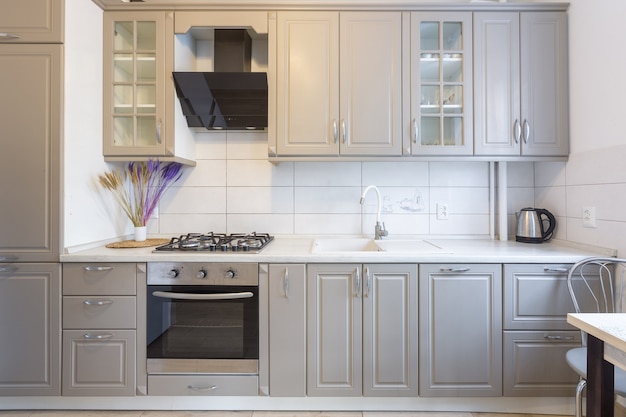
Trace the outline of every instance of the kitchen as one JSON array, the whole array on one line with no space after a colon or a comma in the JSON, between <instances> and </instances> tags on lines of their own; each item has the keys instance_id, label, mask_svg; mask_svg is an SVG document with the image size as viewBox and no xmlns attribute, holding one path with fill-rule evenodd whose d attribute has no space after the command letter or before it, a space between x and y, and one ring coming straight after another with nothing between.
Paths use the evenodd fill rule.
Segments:
<instances>
[{"instance_id":1,"label":"kitchen","mask_svg":"<svg viewBox=\"0 0 626 417\"><path fill-rule=\"evenodd\" d=\"M272 165L267 162L267 144L264 133L198 134L196 151L197 167L185 170L184 179L166 195L157 218L149 224L151 234L175 235L187 231L223 230L234 232L246 229L281 235L347 235L371 233L375 210L373 202L365 207L367 215L361 215L359 200L361 188L375 183L389 199L383 219L391 236L407 235L488 238L493 231L489 203L489 164L485 162L408 162L394 165L384 162L289 162ZM605 121L619 120L619 115L609 116L619 108L624 58L617 51L621 45L610 32L621 5L617 1L588 4L580 0L571 2L568 13L570 32L570 156L568 162L512 163L507 164L509 235L513 230L514 212L525 206L546 207L558 216L557 239L617 249L620 255L626 250L621 234L626 218L619 208L625 182L619 161L625 150L617 127ZM123 217L112 215L93 186L93 180L107 168L102 158L101 138L102 134L102 28L101 10L90 2L68 1L66 5L64 161L64 247L73 249L131 234L130 226ZM595 206L597 215L596 228L582 227L583 206ZM445 202L450 210L449 220L436 220L436 205ZM585 80L611 80L606 85ZM596 167L616 167L601 171ZM222 175L213 175L216 168Z\"/></svg>"}]
</instances>

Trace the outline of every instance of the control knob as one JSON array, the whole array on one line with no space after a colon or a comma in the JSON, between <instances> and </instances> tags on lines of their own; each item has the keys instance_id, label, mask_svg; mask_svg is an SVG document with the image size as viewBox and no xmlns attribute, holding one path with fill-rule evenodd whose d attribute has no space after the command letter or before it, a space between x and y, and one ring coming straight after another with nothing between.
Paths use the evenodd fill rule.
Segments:
<instances>
[{"instance_id":1,"label":"control knob","mask_svg":"<svg viewBox=\"0 0 626 417\"><path fill-rule=\"evenodd\" d=\"M196 278L201 279L206 279L207 277L207 271L203 269L202 269L198 271L196 275Z\"/></svg>"},{"instance_id":2,"label":"control knob","mask_svg":"<svg viewBox=\"0 0 626 417\"><path fill-rule=\"evenodd\" d=\"M172 268L168 273L168 277L172 279L174 279L178 278L180 273L179 269L175 268Z\"/></svg>"},{"instance_id":3,"label":"control knob","mask_svg":"<svg viewBox=\"0 0 626 417\"><path fill-rule=\"evenodd\" d=\"M233 269L229 269L225 271L225 278L230 279L234 279L236 275L236 273Z\"/></svg>"}]
</instances>

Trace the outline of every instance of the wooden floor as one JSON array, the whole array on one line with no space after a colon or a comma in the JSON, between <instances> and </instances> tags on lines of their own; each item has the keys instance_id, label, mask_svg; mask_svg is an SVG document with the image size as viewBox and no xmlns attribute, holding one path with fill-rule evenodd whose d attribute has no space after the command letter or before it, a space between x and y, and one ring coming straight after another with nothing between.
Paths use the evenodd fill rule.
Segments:
<instances>
[{"instance_id":1,"label":"wooden floor","mask_svg":"<svg viewBox=\"0 0 626 417\"><path fill-rule=\"evenodd\" d=\"M498 413L444 412L356 412L322 412L258 411L75 411L56 410L44 411L39 410L35 411L20 410L18 411L0 411L0 417L126 417L275 417L392 417L538 417L538 414L506 414ZM565 417L552 415L550 417Z\"/></svg>"}]
</instances>

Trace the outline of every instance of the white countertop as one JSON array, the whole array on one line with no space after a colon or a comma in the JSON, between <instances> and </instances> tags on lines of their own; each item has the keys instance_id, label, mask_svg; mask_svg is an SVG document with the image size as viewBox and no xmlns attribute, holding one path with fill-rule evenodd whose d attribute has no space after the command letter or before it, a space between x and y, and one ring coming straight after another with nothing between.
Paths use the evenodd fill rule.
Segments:
<instances>
[{"instance_id":1,"label":"white countertop","mask_svg":"<svg viewBox=\"0 0 626 417\"><path fill-rule=\"evenodd\" d=\"M587 333L592 335L601 340L622 351L626 352L626 314L622 313L569 313L567 317L567 322Z\"/></svg>"},{"instance_id":2,"label":"white countertop","mask_svg":"<svg viewBox=\"0 0 626 417\"><path fill-rule=\"evenodd\" d=\"M424 239L442 249L439 253L434 252L422 253L362 252L338 252L312 253L312 248L315 237L300 237L299 236L276 236L271 244L258 254L246 253L214 253L188 251L180 252L162 252L154 253L154 247L144 248L106 248L104 245L88 249L73 251L61 255L61 262L154 262L158 261L203 262L242 262L293 263L297 262L308 263L320 262L405 263L440 263L444 262L465 263L572 263L590 256L615 256L614 252L608 249L579 247L565 242L552 241L540 244L528 244L511 241L464 239Z\"/></svg>"}]
</instances>

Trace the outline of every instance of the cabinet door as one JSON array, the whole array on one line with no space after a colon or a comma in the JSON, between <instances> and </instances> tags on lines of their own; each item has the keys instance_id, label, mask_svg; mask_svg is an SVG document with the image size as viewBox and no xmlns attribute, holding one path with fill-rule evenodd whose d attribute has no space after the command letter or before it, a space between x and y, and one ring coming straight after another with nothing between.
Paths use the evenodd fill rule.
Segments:
<instances>
[{"instance_id":1,"label":"cabinet door","mask_svg":"<svg viewBox=\"0 0 626 417\"><path fill-rule=\"evenodd\" d=\"M0 45L0 117L0 125L2 129L2 151L0 155L0 189L4 195L0 202L0 261L40 262L44 261L57 262L60 251L59 225L60 213L60 145L62 102L62 45Z\"/></svg>"},{"instance_id":2,"label":"cabinet door","mask_svg":"<svg viewBox=\"0 0 626 417\"><path fill-rule=\"evenodd\" d=\"M521 14L521 87L522 155L567 156L569 151L568 86L567 17L565 12L529 12Z\"/></svg>"},{"instance_id":3,"label":"cabinet door","mask_svg":"<svg viewBox=\"0 0 626 417\"><path fill-rule=\"evenodd\" d=\"M135 353L136 335L135 330L63 330L63 361L64 365L63 380L63 395L111 396L118 395L135 395Z\"/></svg>"},{"instance_id":4,"label":"cabinet door","mask_svg":"<svg viewBox=\"0 0 626 417\"><path fill-rule=\"evenodd\" d=\"M360 264L328 264L320 265L308 265L307 278L308 295L307 310L307 384L309 396L360 396L362 392L362 324L361 277Z\"/></svg>"},{"instance_id":5,"label":"cabinet door","mask_svg":"<svg viewBox=\"0 0 626 417\"><path fill-rule=\"evenodd\" d=\"M418 292L417 265L387 264L364 265L363 296L363 395L368 396L417 396L418 368L418 316L417 312Z\"/></svg>"},{"instance_id":6,"label":"cabinet door","mask_svg":"<svg viewBox=\"0 0 626 417\"><path fill-rule=\"evenodd\" d=\"M145 12L129 13L105 12L104 17L104 83L103 150L105 156L166 156L166 150L164 133L165 113L164 115L166 72L171 72L171 66L166 66L166 35L173 36L173 25L171 16L166 20L165 12Z\"/></svg>"},{"instance_id":7,"label":"cabinet door","mask_svg":"<svg viewBox=\"0 0 626 417\"><path fill-rule=\"evenodd\" d=\"M472 13L414 12L411 16L411 145L413 155L471 155L473 151L472 78Z\"/></svg>"},{"instance_id":8,"label":"cabinet door","mask_svg":"<svg viewBox=\"0 0 626 417\"><path fill-rule=\"evenodd\" d=\"M474 14L475 106L475 154L480 155L507 155L552 156L567 155L569 147L568 118L567 19L564 12L533 12L511 13L481 12Z\"/></svg>"},{"instance_id":9,"label":"cabinet door","mask_svg":"<svg viewBox=\"0 0 626 417\"><path fill-rule=\"evenodd\" d=\"M500 265L463 264L445 265L423 264L420 267L420 302L419 306L420 322L420 396L429 397L457 397L502 396L502 274Z\"/></svg>"},{"instance_id":10,"label":"cabinet door","mask_svg":"<svg viewBox=\"0 0 626 417\"><path fill-rule=\"evenodd\" d=\"M335 12L279 12L277 18L277 119L277 147L276 151L278 155L337 155L339 151L339 14Z\"/></svg>"},{"instance_id":11,"label":"cabinet door","mask_svg":"<svg viewBox=\"0 0 626 417\"><path fill-rule=\"evenodd\" d=\"M8 264L0 265L0 341L0 395L7 396L29 395L36 396L53 395L58 396L61 392L60 366L61 362L60 337L61 315L60 311L61 297L60 265L56 264Z\"/></svg>"},{"instance_id":12,"label":"cabinet door","mask_svg":"<svg viewBox=\"0 0 626 417\"><path fill-rule=\"evenodd\" d=\"M0 43L62 43L64 35L64 0L21 0L19 1L6 1L0 2Z\"/></svg>"},{"instance_id":13,"label":"cabinet door","mask_svg":"<svg viewBox=\"0 0 626 417\"><path fill-rule=\"evenodd\" d=\"M476 155L519 155L522 131L520 87L520 31L519 12L479 12L474 14L474 104L475 130L474 143Z\"/></svg>"},{"instance_id":14,"label":"cabinet door","mask_svg":"<svg viewBox=\"0 0 626 417\"><path fill-rule=\"evenodd\" d=\"M340 118L339 123L340 155L401 155L402 130L402 29L401 14L397 12L345 12L340 14Z\"/></svg>"},{"instance_id":15,"label":"cabinet door","mask_svg":"<svg viewBox=\"0 0 626 417\"><path fill-rule=\"evenodd\" d=\"M306 273L304 264L269 264L269 342L270 350L269 355L270 395L281 397L306 397Z\"/></svg>"}]
</instances>

